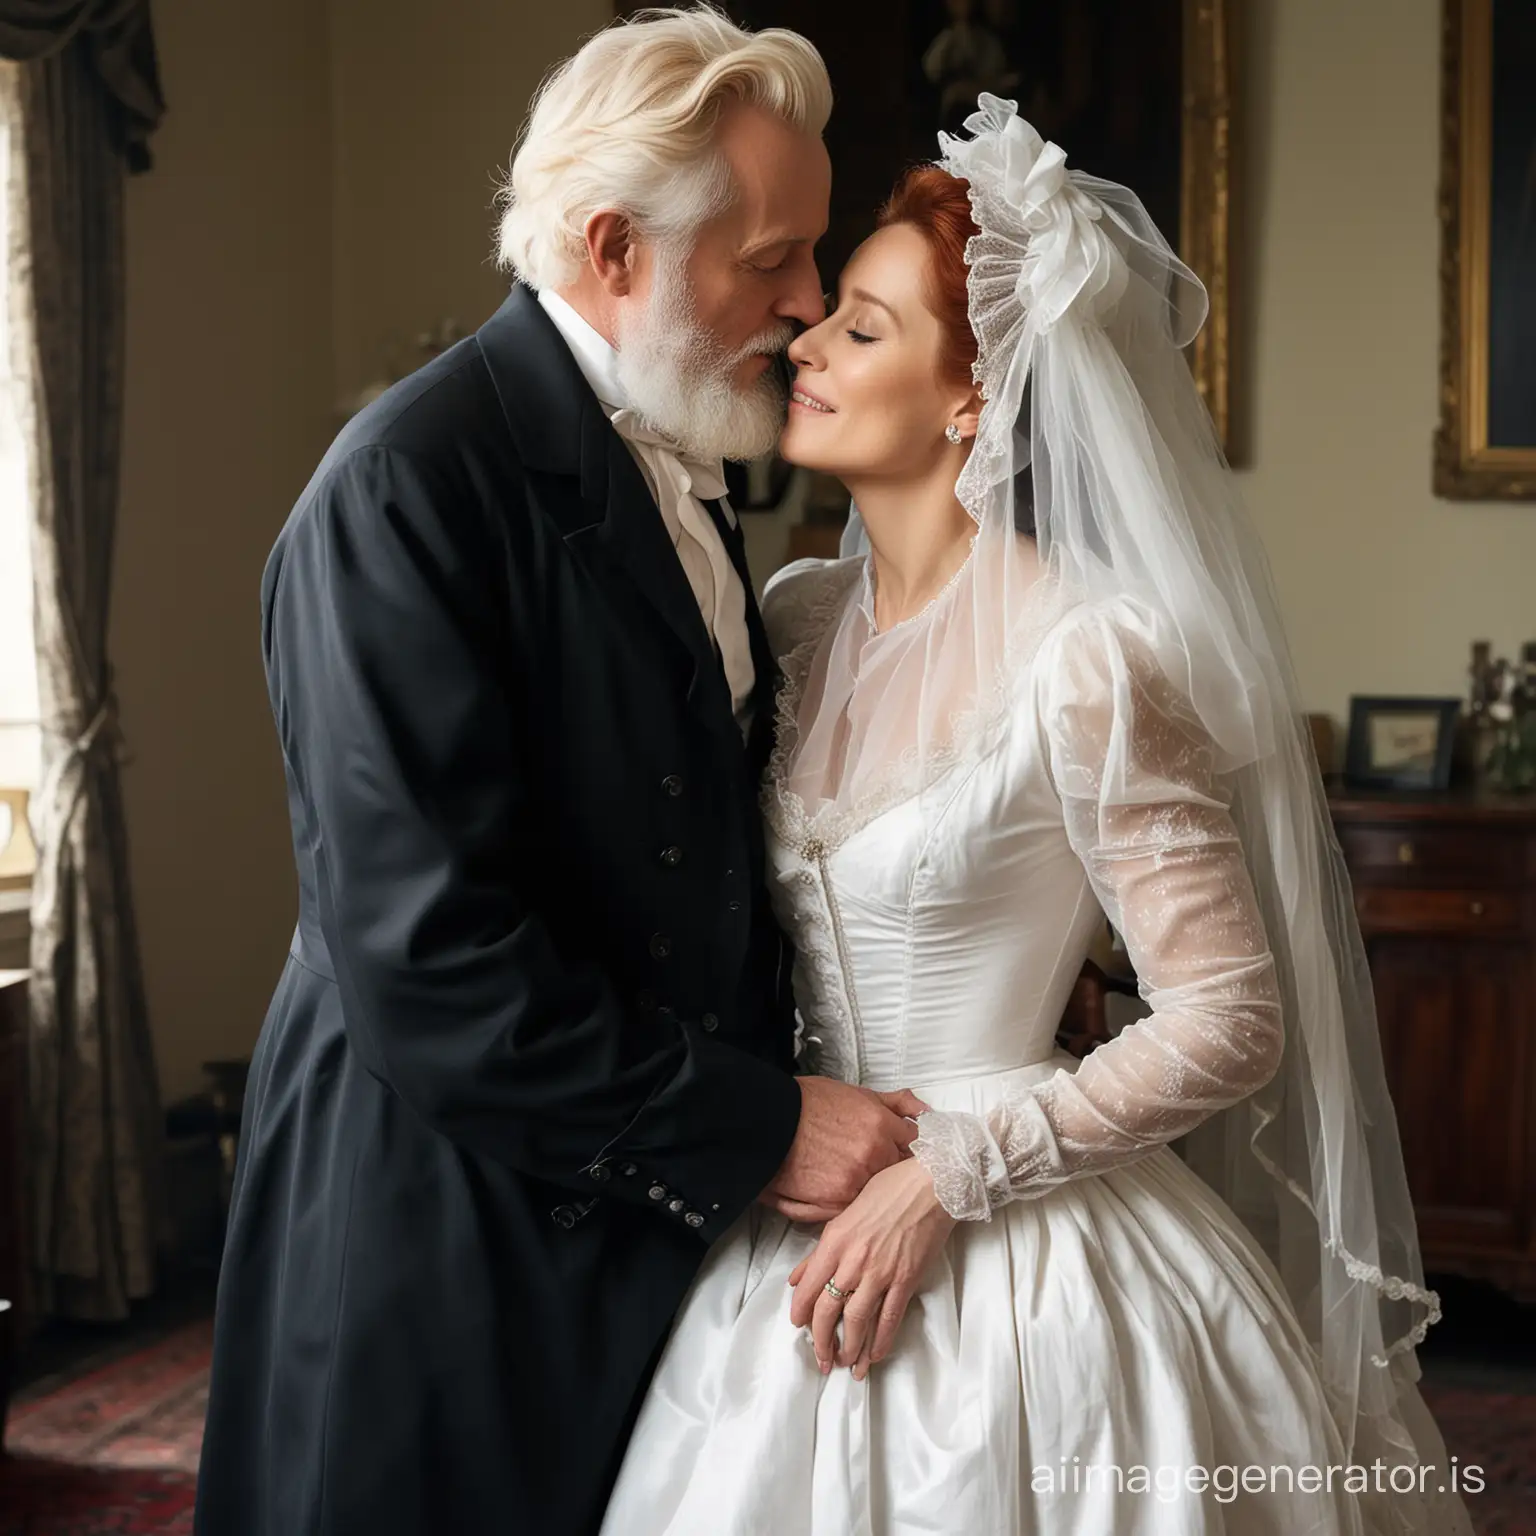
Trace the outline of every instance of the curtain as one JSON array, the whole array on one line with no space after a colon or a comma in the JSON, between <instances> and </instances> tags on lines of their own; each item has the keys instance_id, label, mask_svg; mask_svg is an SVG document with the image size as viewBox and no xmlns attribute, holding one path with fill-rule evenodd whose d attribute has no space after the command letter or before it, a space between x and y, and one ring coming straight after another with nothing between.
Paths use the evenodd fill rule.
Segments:
<instances>
[{"instance_id":1,"label":"curtain","mask_svg":"<svg viewBox=\"0 0 1536 1536\"><path fill-rule=\"evenodd\" d=\"M38 855L32 905L27 1161L36 1311L101 1321L126 1316L130 1300L152 1291L160 1206L159 1157L163 1131L130 891L124 815L118 772L119 740L107 640L117 503L124 367L124 182L130 170L148 168L148 139L162 110L147 6L125 0L0 0L0 57L11 59L11 320L30 457L36 631L44 772L34 815Z\"/></svg>"}]
</instances>

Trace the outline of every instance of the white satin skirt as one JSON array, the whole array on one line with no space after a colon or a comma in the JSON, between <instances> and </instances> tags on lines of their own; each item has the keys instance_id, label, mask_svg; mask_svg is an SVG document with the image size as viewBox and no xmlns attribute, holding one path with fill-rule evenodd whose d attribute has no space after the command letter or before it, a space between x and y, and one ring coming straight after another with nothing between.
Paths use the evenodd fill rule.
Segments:
<instances>
[{"instance_id":1,"label":"white satin skirt","mask_svg":"<svg viewBox=\"0 0 1536 1536\"><path fill-rule=\"evenodd\" d=\"M1234 1214L1166 1147L1129 1166L1000 1209L990 1222L960 1224L912 1303L891 1354L860 1383L843 1367L821 1375L808 1333L790 1324L788 1273L813 1250L819 1229L794 1224L761 1207L747 1212L711 1251L679 1314L634 1431L602 1529L603 1536L1217 1536L1368 1536L1397 1527L1408 1510L1378 1511L1346 1490L1341 1446L1309 1348L1272 1265ZM986 1112L1004 1082L1046 1078L1061 1062L1053 1060L1006 1074L916 1089L932 1107ZM1449 1501L1445 1521L1419 1528L1471 1532L1459 1500ZM1323 1469L1317 1486L1297 1475L1307 1466Z\"/></svg>"}]
</instances>

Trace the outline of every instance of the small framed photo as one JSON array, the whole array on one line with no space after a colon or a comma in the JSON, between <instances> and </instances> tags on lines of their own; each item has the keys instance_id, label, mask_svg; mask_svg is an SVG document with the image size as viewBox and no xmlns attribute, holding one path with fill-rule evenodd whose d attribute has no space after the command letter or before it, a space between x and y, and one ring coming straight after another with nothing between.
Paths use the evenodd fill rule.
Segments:
<instances>
[{"instance_id":1,"label":"small framed photo","mask_svg":"<svg viewBox=\"0 0 1536 1536\"><path fill-rule=\"evenodd\" d=\"M1455 698L1413 697L1355 697L1351 698L1349 735L1344 776L1351 787L1419 791L1444 790L1449 786L1453 751L1461 701Z\"/></svg>"}]
</instances>

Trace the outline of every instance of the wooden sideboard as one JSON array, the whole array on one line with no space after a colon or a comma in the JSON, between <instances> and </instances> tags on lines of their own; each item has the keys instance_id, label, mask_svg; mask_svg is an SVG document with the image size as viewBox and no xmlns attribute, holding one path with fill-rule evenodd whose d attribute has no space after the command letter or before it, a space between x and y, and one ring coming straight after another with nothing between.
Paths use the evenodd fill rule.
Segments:
<instances>
[{"instance_id":1,"label":"wooden sideboard","mask_svg":"<svg viewBox=\"0 0 1536 1536\"><path fill-rule=\"evenodd\" d=\"M1384 1056L1426 1268L1487 1278L1524 1300L1536 1300L1536 797L1502 799L1466 793L1407 798L1335 790L1329 795L1333 819L1351 876L1372 975Z\"/></svg>"}]
</instances>

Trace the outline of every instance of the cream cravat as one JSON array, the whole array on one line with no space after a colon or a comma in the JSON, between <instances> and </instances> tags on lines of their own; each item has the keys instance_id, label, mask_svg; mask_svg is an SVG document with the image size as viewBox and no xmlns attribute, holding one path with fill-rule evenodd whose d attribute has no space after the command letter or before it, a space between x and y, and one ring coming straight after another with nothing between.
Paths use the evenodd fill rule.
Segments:
<instances>
[{"instance_id":1,"label":"cream cravat","mask_svg":"<svg viewBox=\"0 0 1536 1536\"><path fill-rule=\"evenodd\" d=\"M647 477L680 562L719 655L732 700L733 711L744 735L751 725L751 699L755 676L746 619L746 593L716 526L703 502L725 496L726 487L721 466L686 455L673 442L652 430L632 410L604 405L612 425L629 447Z\"/></svg>"}]
</instances>

